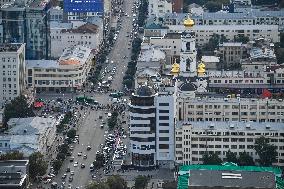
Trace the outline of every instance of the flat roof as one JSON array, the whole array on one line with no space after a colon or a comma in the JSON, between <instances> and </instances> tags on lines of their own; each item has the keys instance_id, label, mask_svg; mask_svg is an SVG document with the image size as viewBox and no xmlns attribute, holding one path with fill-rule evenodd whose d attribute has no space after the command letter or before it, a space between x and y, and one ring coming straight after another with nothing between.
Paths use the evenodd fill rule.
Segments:
<instances>
[{"instance_id":1,"label":"flat roof","mask_svg":"<svg viewBox=\"0 0 284 189\"><path fill-rule=\"evenodd\" d=\"M258 132L262 131L267 132L271 131L282 132L284 131L284 125L283 123L271 122L243 122L233 121L229 122L223 121L207 121L197 122L195 121L191 122L182 121L178 122L177 126L188 125L192 125L192 129L199 130L221 131L225 132L226 131L251 131Z\"/></svg>"},{"instance_id":2,"label":"flat roof","mask_svg":"<svg viewBox=\"0 0 284 189\"><path fill-rule=\"evenodd\" d=\"M8 160L4 161L0 161L0 167L11 166L23 166L27 165L29 161L27 160Z\"/></svg>"},{"instance_id":3,"label":"flat roof","mask_svg":"<svg viewBox=\"0 0 284 189\"><path fill-rule=\"evenodd\" d=\"M80 65L85 64L91 53L91 49L87 47L80 45L74 45L76 46L72 46L65 49L63 53L59 59L59 64L62 65Z\"/></svg>"},{"instance_id":4,"label":"flat roof","mask_svg":"<svg viewBox=\"0 0 284 189\"><path fill-rule=\"evenodd\" d=\"M275 176L273 173L269 172L262 172L242 171L238 171L218 170L190 170L189 173L189 188L198 186L203 187L207 187L242 188L275 188Z\"/></svg>"},{"instance_id":5,"label":"flat roof","mask_svg":"<svg viewBox=\"0 0 284 189\"><path fill-rule=\"evenodd\" d=\"M28 69L35 68L59 68L59 64L57 60L26 60L26 66Z\"/></svg>"},{"instance_id":6,"label":"flat roof","mask_svg":"<svg viewBox=\"0 0 284 189\"><path fill-rule=\"evenodd\" d=\"M25 44L19 43L2 43L4 44L0 44L0 53L3 52L17 52L19 48L20 48Z\"/></svg>"}]
</instances>

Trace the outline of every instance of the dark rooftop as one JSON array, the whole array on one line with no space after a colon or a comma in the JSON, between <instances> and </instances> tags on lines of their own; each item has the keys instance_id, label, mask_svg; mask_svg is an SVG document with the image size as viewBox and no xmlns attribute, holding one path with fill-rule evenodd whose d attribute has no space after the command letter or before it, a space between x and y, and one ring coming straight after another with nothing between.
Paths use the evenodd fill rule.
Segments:
<instances>
[{"instance_id":1,"label":"dark rooftop","mask_svg":"<svg viewBox=\"0 0 284 189\"><path fill-rule=\"evenodd\" d=\"M180 33L167 33L164 38L169 39L181 39L181 35L183 34Z\"/></svg>"},{"instance_id":2,"label":"dark rooftop","mask_svg":"<svg viewBox=\"0 0 284 189\"><path fill-rule=\"evenodd\" d=\"M150 96L154 94L154 90L151 88L147 86L143 86L139 87L136 91L137 95L142 96Z\"/></svg>"},{"instance_id":3,"label":"dark rooftop","mask_svg":"<svg viewBox=\"0 0 284 189\"><path fill-rule=\"evenodd\" d=\"M190 170L189 175L189 188L211 188L215 187L222 188L258 188L264 188L268 189L271 188L276 188L275 180L275 176L274 173L268 172L264 172L242 171L238 171L206 170Z\"/></svg>"},{"instance_id":4,"label":"dark rooftop","mask_svg":"<svg viewBox=\"0 0 284 189\"><path fill-rule=\"evenodd\" d=\"M180 90L183 91L195 91L196 89L195 85L191 83L187 82L182 84L181 83Z\"/></svg>"},{"instance_id":5,"label":"dark rooftop","mask_svg":"<svg viewBox=\"0 0 284 189\"><path fill-rule=\"evenodd\" d=\"M75 29L72 29L62 30L63 33L97 33L99 28L98 26L94 24L87 23Z\"/></svg>"},{"instance_id":6,"label":"dark rooftop","mask_svg":"<svg viewBox=\"0 0 284 189\"><path fill-rule=\"evenodd\" d=\"M20 48L22 44L20 43L3 43L5 44L0 44L0 52L15 52Z\"/></svg>"}]
</instances>

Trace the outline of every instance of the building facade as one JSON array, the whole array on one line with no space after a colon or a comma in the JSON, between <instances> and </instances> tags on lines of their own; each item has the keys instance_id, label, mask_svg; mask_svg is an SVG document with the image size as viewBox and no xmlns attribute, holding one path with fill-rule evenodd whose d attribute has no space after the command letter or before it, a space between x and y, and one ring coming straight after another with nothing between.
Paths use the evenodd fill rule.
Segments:
<instances>
[{"instance_id":1,"label":"building facade","mask_svg":"<svg viewBox=\"0 0 284 189\"><path fill-rule=\"evenodd\" d=\"M0 47L0 61L1 65L0 70L0 102L1 106L17 97L22 93L25 88L25 44L1 44Z\"/></svg>"},{"instance_id":2,"label":"building facade","mask_svg":"<svg viewBox=\"0 0 284 189\"><path fill-rule=\"evenodd\" d=\"M222 160L226 162L226 154L229 150L235 153L238 157L241 153L245 152L252 156L256 162L259 158L254 148L253 150L256 139L262 136L269 137L270 143L276 146L278 154L277 161L273 164L279 166L284 166L284 148L282 144L284 141L284 127L282 123L266 123L244 122L203 122L187 122L179 123L176 128L176 161L180 164L203 164L202 156L206 153L210 154L217 153Z\"/></svg>"},{"instance_id":3,"label":"building facade","mask_svg":"<svg viewBox=\"0 0 284 189\"><path fill-rule=\"evenodd\" d=\"M92 50L88 48L80 45L76 45L65 49L59 60L33 60L27 61L27 78L26 78L28 86L33 89L36 89L36 91L53 91L57 92L64 91L80 89L82 88L86 80L92 65L92 61L93 55Z\"/></svg>"},{"instance_id":4,"label":"building facade","mask_svg":"<svg viewBox=\"0 0 284 189\"><path fill-rule=\"evenodd\" d=\"M172 0L149 0L148 13L149 15L162 16L166 13L172 13L172 9L173 3L172 5Z\"/></svg>"},{"instance_id":5,"label":"building facade","mask_svg":"<svg viewBox=\"0 0 284 189\"><path fill-rule=\"evenodd\" d=\"M178 98L177 100L179 105L178 108L178 114L179 112L178 120L191 121L234 121L247 122L249 121L261 123L262 122L277 122L284 123L284 103L282 99L277 100L275 99L269 99L237 98L200 98Z\"/></svg>"}]
</instances>

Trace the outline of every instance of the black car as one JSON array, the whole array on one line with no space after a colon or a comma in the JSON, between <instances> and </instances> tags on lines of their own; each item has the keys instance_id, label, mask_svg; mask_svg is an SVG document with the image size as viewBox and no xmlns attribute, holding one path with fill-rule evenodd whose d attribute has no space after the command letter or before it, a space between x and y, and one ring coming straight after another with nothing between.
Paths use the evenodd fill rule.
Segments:
<instances>
[{"instance_id":1,"label":"black car","mask_svg":"<svg viewBox=\"0 0 284 189\"><path fill-rule=\"evenodd\" d=\"M66 172L70 172L70 168L68 167L66 170Z\"/></svg>"},{"instance_id":2,"label":"black car","mask_svg":"<svg viewBox=\"0 0 284 189\"><path fill-rule=\"evenodd\" d=\"M85 168L85 164L81 164L81 168Z\"/></svg>"}]
</instances>

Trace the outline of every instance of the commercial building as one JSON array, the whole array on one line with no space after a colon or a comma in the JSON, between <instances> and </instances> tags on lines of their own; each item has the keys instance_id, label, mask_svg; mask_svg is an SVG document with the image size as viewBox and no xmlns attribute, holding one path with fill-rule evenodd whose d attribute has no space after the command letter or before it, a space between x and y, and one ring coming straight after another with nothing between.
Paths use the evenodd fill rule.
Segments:
<instances>
[{"instance_id":1,"label":"commercial building","mask_svg":"<svg viewBox=\"0 0 284 189\"><path fill-rule=\"evenodd\" d=\"M185 165L180 167L178 174L178 184L177 189L198 188L211 188L215 189L220 188L231 188L235 189L240 188L254 189L269 188L280 189L283 187L282 170L277 167L271 167L249 166L239 166L235 164L231 163L224 163L221 165Z\"/></svg>"},{"instance_id":2,"label":"commercial building","mask_svg":"<svg viewBox=\"0 0 284 189\"><path fill-rule=\"evenodd\" d=\"M269 67L265 69L267 70L261 71L209 71L206 73L209 78L209 90L213 92L223 92L230 89L234 93L242 94L244 92L248 94L250 93L252 94L256 93L257 94L261 94L264 89L268 89L275 93L283 91L284 83L284 71L283 67L279 66Z\"/></svg>"},{"instance_id":3,"label":"commercial building","mask_svg":"<svg viewBox=\"0 0 284 189\"><path fill-rule=\"evenodd\" d=\"M50 34L48 12L51 6L49 0L33 0L28 2L22 1L16 1L9 4L5 4L0 8L1 12L0 19L0 27L2 30L0 28L0 33L2 33L0 42L9 43L26 43L26 59L48 59L50 55Z\"/></svg>"},{"instance_id":4,"label":"commercial building","mask_svg":"<svg viewBox=\"0 0 284 189\"><path fill-rule=\"evenodd\" d=\"M17 97L22 93L25 88L25 44L1 44L0 47L0 64L1 62L0 71L0 104L1 106Z\"/></svg>"},{"instance_id":5,"label":"commercial building","mask_svg":"<svg viewBox=\"0 0 284 189\"><path fill-rule=\"evenodd\" d=\"M178 104L178 108L179 115L178 120L191 121L235 121L246 122L251 121L260 123L263 122L284 122L284 103L280 98L279 100L273 99L265 99L243 98L186 98L181 96L177 98Z\"/></svg>"},{"instance_id":6,"label":"commercial building","mask_svg":"<svg viewBox=\"0 0 284 189\"><path fill-rule=\"evenodd\" d=\"M103 40L103 25L97 25L89 23L86 23L76 28L74 27L72 23L64 23L52 22L51 25L51 57L54 59L59 58L66 48L70 47L74 45L82 45L89 48L93 50L98 50Z\"/></svg>"},{"instance_id":7,"label":"commercial building","mask_svg":"<svg viewBox=\"0 0 284 189\"><path fill-rule=\"evenodd\" d=\"M196 25L189 29L191 30L196 33L196 42L197 46L202 46L207 43L208 43L210 38L215 34L222 35L227 39L230 41L234 41L236 35L237 36L245 36L252 40L263 38L267 39L274 43L280 42L279 29L278 25ZM188 29L182 25L170 25L168 31L168 33L177 33L187 31Z\"/></svg>"},{"instance_id":8,"label":"commercial building","mask_svg":"<svg viewBox=\"0 0 284 189\"><path fill-rule=\"evenodd\" d=\"M0 161L0 167L1 177L0 188L7 189L25 189L29 188L29 175L28 177L29 171L29 161L27 160L8 160L6 161Z\"/></svg>"},{"instance_id":9,"label":"commercial building","mask_svg":"<svg viewBox=\"0 0 284 189\"><path fill-rule=\"evenodd\" d=\"M220 68L220 58L216 56L202 56L201 61L206 67L206 70L217 70L217 68Z\"/></svg>"},{"instance_id":10,"label":"commercial building","mask_svg":"<svg viewBox=\"0 0 284 189\"><path fill-rule=\"evenodd\" d=\"M93 55L92 50L86 47L80 45L76 45L65 49L59 60L33 60L27 61L27 82L28 86L39 91L56 91L54 92L73 90L82 88L87 78L89 72L91 68Z\"/></svg>"},{"instance_id":11,"label":"commercial building","mask_svg":"<svg viewBox=\"0 0 284 189\"><path fill-rule=\"evenodd\" d=\"M278 156L276 157L276 161L272 165L283 166L284 164L284 149L282 144L284 141L284 127L283 123L275 123L235 122L221 122L223 121L213 122L200 121L198 122L178 122L175 130L176 144L176 159L177 163L186 164L203 164L203 155L207 153L209 154L216 153L224 161L226 161L226 154L229 150L237 155L237 157L244 152L250 155L256 161L260 158L254 149L255 140L262 136L269 137L270 143L271 144L277 147Z\"/></svg>"},{"instance_id":12,"label":"commercial building","mask_svg":"<svg viewBox=\"0 0 284 189\"><path fill-rule=\"evenodd\" d=\"M8 121L8 129L4 135L0 135L0 152L4 153L12 151L18 151L23 153L24 157L28 157L34 152L40 152L44 155L47 155L48 151L49 153L52 146L56 136L56 119L54 118L30 117L28 118L13 118Z\"/></svg>"}]
</instances>

